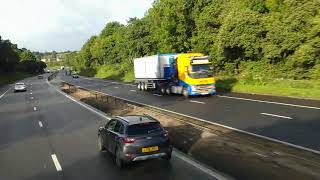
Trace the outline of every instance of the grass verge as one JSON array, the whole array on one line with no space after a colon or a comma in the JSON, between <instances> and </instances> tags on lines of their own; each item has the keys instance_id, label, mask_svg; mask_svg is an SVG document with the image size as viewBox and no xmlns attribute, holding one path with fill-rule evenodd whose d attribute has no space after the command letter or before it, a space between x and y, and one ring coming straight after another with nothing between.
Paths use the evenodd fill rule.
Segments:
<instances>
[{"instance_id":1,"label":"grass verge","mask_svg":"<svg viewBox=\"0 0 320 180\"><path fill-rule=\"evenodd\" d=\"M240 79L232 78L218 78L217 83L217 87L218 91L227 92L232 92L251 93L271 95L303 98L315 99L320 100L320 82L315 80L292 80L286 79L274 80L267 82L249 82L251 83L241 81Z\"/></svg>"},{"instance_id":2,"label":"grass verge","mask_svg":"<svg viewBox=\"0 0 320 180\"><path fill-rule=\"evenodd\" d=\"M12 83L19 80L24 79L33 75L30 74L21 72L16 72L14 73L4 73L0 75L0 86L1 86Z\"/></svg>"}]
</instances>

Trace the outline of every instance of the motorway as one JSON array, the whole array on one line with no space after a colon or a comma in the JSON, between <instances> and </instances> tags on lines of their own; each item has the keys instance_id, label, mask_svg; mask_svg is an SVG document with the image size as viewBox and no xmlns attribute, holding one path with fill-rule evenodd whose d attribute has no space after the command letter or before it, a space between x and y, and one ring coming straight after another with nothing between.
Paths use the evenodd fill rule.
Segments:
<instances>
[{"instance_id":1,"label":"motorway","mask_svg":"<svg viewBox=\"0 0 320 180\"><path fill-rule=\"evenodd\" d=\"M187 156L175 151L170 163L160 160L153 160L136 163L126 168L121 170L116 167L111 156L107 153L99 153L97 146L97 129L106 123L106 118L102 117L82 106L67 98L53 87L48 84L45 79L37 79L35 76L22 81L27 84L28 92L14 93L12 88L5 93L5 90L1 91L0 104L0 180L14 180L18 179L29 180L55 180L108 179L153 180L174 179L181 180L196 179L201 180L216 179L215 172L205 168L192 160ZM91 84L91 82L83 79L79 79L80 84L85 85ZM114 91L114 85L108 88L110 89ZM124 89L119 88L122 93Z\"/></svg>"},{"instance_id":2,"label":"motorway","mask_svg":"<svg viewBox=\"0 0 320 180\"><path fill-rule=\"evenodd\" d=\"M254 95L232 93L226 94L222 94L212 97L194 97L187 99L178 95L170 96L162 95L156 92L146 92L138 91L134 84L124 83L108 80L102 80L93 78L81 77L78 79L74 79L70 76L66 76L63 72L58 75L64 81L80 86L138 102L150 105L184 114L241 130L271 138L303 147L305 147L316 151L320 151L320 101L277 97Z\"/></svg>"}]
</instances>

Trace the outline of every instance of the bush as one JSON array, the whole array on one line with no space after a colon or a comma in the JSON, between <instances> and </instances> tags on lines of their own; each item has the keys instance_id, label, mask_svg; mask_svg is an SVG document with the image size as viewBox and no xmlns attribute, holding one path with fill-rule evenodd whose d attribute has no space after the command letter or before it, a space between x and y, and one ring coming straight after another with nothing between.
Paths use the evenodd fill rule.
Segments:
<instances>
[{"instance_id":1,"label":"bush","mask_svg":"<svg viewBox=\"0 0 320 180\"><path fill-rule=\"evenodd\" d=\"M311 78L316 80L320 80L320 64L318 64L313 67L313 68L310 72L310 76Z\"/></svg>"},{"instance_id":2,"label":"bush","mask_svg":"<svg viewBox=\"0 0 320 180\"><path fill-rule=\"evenodd\" d=\"M94 77L96 73L96 69L92 68L81 68L79 74L83 76L92 77Z\"/></svg>"}]
</instances>

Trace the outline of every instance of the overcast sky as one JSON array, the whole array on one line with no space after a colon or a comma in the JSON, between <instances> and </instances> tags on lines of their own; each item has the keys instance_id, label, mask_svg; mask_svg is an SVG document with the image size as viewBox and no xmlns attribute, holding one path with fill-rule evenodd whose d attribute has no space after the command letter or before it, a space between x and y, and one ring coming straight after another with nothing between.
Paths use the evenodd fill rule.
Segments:
<instances>
[{"instance_id":1,"label":"overcast sky","mask_svg":"<svg viewBox=\"0 0 320 180\"><path fill-rule=\"evenodd\" d=\"M52 51L79 50L85 41L91 36L99 33L108 22L113 21L118 21L124 24L131 17L143 17L145 13L152 5L153 0L0 0L0 36L4 39L9 39L14 43L18 44L19 48L25 47L33 51Z\"/></svg>"}]
</instances>

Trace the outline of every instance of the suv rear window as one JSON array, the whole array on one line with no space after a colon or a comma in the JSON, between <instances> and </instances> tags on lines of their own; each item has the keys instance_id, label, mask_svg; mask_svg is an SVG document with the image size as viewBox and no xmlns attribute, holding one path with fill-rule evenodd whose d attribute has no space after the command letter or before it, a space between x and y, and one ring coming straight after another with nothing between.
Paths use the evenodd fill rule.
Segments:
<instances>
[{"instance_id":1,"label":"suv rear window","mask_svg":"<svg viewBox=\"0 0 320 180\"><path fill-rule=\"evenodd\" d=\"M127 134L130 135L144 135L158 132L162 132L163 130L160 124L161 123L155 122L150 122L148 123L144 123L131 125L127 127Z\"/></svg>"}]
</instances>

